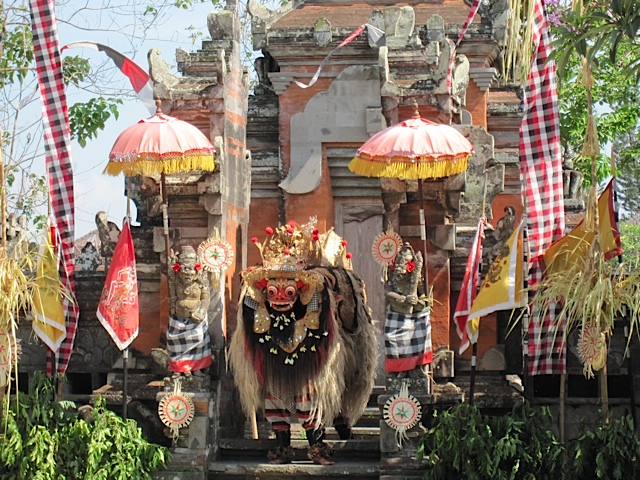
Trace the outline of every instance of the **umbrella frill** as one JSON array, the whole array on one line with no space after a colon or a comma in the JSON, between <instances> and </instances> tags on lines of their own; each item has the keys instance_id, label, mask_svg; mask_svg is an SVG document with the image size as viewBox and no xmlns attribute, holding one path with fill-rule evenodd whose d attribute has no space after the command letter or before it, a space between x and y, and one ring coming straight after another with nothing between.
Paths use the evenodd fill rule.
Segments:
<instances>
[{"instance_id":1,"label":"umbrella frill","mask_svg":"<svg viewBox=\"0 0 640 480\"><path fill-rule=\"evenodd\" d=\"M133 176L138 175L149 176L163 173L168 174L185 172L190 171L213 171L215 167L214 160L214 150L198 150L183 152L170 152L162 154L152 153L146 153L114 156L109 161L105 168L103 173L113 176L116 176L122 173L126 176Z\"/></svg>"},{"instance_id":2,"label":"umbrella frill","mask_svg":"<svg viewBox=\"0 0 640 480\"><path fill-rule=\"evenodd\" d=\"M404 156L392 157L377 156L373 157L360 152L348 165L349 170L361 176L395 178L412 180L430 178L440 178L460 173L466 171L470 153L465 153L458 156L450 156L444 155L437 158L430 156L409 158Z\"/></svg>"}]
</instances>

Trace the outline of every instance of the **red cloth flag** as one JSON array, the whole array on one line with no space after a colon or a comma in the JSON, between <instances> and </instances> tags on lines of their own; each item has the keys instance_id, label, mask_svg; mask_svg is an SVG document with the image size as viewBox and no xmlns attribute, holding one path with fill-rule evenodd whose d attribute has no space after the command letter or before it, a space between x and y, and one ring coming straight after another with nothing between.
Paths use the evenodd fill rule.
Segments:
<instances>
[{"instance_id":1,"label":"red cloth flag","mask_svg":"<svg viewBox=\"0 0 640 480\"><path fill-rule=\"evenodd\" d=\"M460 355L467 349L470 344L470 340L467 328L467 325L470 311L477 294L479 283L479 271L482 259L482 240L486 223L486 218L481 218L479 222L477 232L469 254L460 292L453 317L457 333L461 340L459 351Z\"/></svg>"},{"instance_id":2,"label":"red cloth flag","mask_svg":"<svg viewBox=\"0 0 640 480\"><path fill-rule=\"evenodd\" d=\"M29 0L30 7L35 63L40 93L42 100L42 110L45 154L53 223L52 228L57 229L59 238L58 248L62 257L60 264L60 279L67 293L63 300L67 335L55 355L55 372L65 373L72 353L79 314L79 310L75 301L74 217L73 172L70 151L71 139L68 109L63 78L62 60L60 56L54 0ZM47 370L50 374L54 365L47 364Z\"/></svg>"},{"instance_id":3,"label":"red cloth flag","mask_svg":"<svg viewBox=\"0 0 640 480\"><path fill-rule=\"evenodd\" d=\"M124 224L123 229L118 240L102 293L97 312L97 317L108 332L120 350L126 349L137 336L139 331L139 305L135 253L128 219Z\"/></svg>"}]
</instances>

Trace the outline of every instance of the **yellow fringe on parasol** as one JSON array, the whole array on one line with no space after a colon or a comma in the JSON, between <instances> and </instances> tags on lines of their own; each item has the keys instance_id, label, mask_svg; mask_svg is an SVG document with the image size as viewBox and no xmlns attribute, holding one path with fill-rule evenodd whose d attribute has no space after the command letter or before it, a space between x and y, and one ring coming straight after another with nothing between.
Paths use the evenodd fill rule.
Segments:
<instances>
[{"instance_id":1,"label":"yellow fringe on parasol","mask_svg":"<svg viewBox=\"0 0 640 480\"><path fill-rule=\"evenodd\" d=\"M436 159L430 157L409 159L405 157L367 157L359 155L353 158L348 166L349 170L359 175L370 177L382 177L404 179L436 179L461 173L467 170L467 164L470 154L465 154L459 157L443 156Z\"/></svg>"},{"instance_id":2,"label":"yellow fringe on parasol","mask_svg":"<svg viewBox=\"0 0 640 480\"><path fill-rule=\"evenodd\" d=\"M178 173L182 173L192 171L213 171L215 167L214 156L210 153L202 153L188 154L162 155L164 156L149 154L133 155L110 159L103 173L113 176L118 176L121 172L126 176L133 176L140 175L149 176L163 173L167 174Z\"/></svg>"}]
</instances>

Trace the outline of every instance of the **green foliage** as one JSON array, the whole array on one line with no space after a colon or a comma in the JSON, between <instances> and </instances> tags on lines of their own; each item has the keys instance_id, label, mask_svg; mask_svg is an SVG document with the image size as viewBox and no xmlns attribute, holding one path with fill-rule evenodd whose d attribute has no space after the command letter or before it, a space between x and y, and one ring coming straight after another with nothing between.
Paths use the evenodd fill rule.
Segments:
<instances>
[{"instance_id":1,"label":"green foliage","mask_svg":"<svg viewBox=\"0 0 640 480\"><path fill-rule=\"evenodd\" d=\"M99 398L94 405L92 422L87 422L79 417L72 402L57 402L53 400L53 382L41 373L37 373L31 382L28 395L18 394L13 402L6 398L3 413L0 420L0 477L4 480L142 480L151 479L151 473L165 467L170 457L166 448L148 442L134 420L124 420L106 408L104 399Z\"/></svg>"},{"instance_id":2,"label":"green foliage","mask_svg":"<svg viewBox=\"0 0 640 480\"><path fill-rule=\"evenodd\" d=\"M585 433L566 447L557 440L552 431L552 418L548 408L534 409L527 403L515 407L509 415L494 417L482 415L477 407L463 403L444 411L434 413L431 427L420 441L416 459L425 462L424 480L466 479L474 480L611 480L636 478L638 460L640 456L640 441L634 433L631 417L623 417Z\"/></svg>"},{"instance_id":3,"label":"green foliage","mask_svg":"<svg viewBox=\"0 0 640 480\"><path fill-rule=\"evenodd\" d=\"M613 419L607 424L595 430L586 432L569 446L574 468L572 476L567 478L578 480L594 480L598 479L613 480L636 478L635 474L638 470L638 461L640 457L640 441L635 434L631 417L623 417L619 419Z\"/></svg>"},{"instance_id":4,"label":"green foliage","mask_svg":"<svg viewBox=\"0 0 640 480\"><path fill-rule=\"evenodd\" d=\"M427 469L424 475L424 480L435 480L457 478L481 480L555 480L559 478L563 467L562 461L563 447L554 437L550 430L550 415L547 409L541 412L524 405L515 407L511 415L503 417L490 417L482 415L477 407L465 403L455 406L451 410L435 413L433 424L421 441L418 450L418 459L426 459Z\"/></svg>"},{"instance_id":5,"label":"green foliage","mask_svg":"<svg viewBox=\"0 0 640 480\"><path fill-rule=\"evenodd\" d=\"M633 224L624 222L619 225L623 250L623 258L626 264L627 263L633 268L640 268L640 224Z\"/></svg>"},{"instance_id":6,"label":"green foliage","mask_svg":"<svg viewBox=\"0 0 640 480\"><path fill-rule=\"evenodd\" d=\"M121 99L97 97L91 99L85 103L77 103L71 106L69 110L72 137L74 137L82 147L85 147L87 139L96 138L99 130L104 129L107 120L113 115L116 121L119 115L117 105L123 103Z\"/></svg>"}]
</instances>

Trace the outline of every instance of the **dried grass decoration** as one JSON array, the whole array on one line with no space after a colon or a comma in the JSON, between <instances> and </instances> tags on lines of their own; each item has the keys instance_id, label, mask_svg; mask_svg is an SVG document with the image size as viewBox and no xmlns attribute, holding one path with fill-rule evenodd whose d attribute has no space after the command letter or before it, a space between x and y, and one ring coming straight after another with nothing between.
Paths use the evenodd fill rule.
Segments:
<instances>
[{"instance_id":1,"label":"dried grass decoration","mask_svg":"<svg viewBox=\"0 0 640 480\"><path fill-rule=\"evenodd\" d=\"M16 338L16 333L19 317L32 310L37 289L36 279L33 273L37 264L35 251L29 251L26 240L5 248L0 246L0 335L6 336L8 340L3 342L10 352L4 352L10 361L0 364L0 391L4 391L5 387L10 387L13 369L17 369L17 363L19 352L19 345Z\"/></svg>"},{"instance_id":2,"label":"dried grass decoration","mask_svg":"<svg viewBox=\"0 0 640 480\"><path fill-rule=\"evenodd\" d=\"M616 261L606 261L600 245L599 236L597 233L586 254L577 256L562 269L547 269L547 273L539 285L533 301L540 308L540 314L545 316L549 309L556 302L562 305L562 309L555 319L555 328L554 341L559 331L563 335L562 344L566 345L568 335L575 330L579 331L578 350L580 359L583 363L583 372L587 378L593 377L595 371L602 369L606 365L607 349L607 337L613 334L614 322L616 318L629 314L630 328L631 332L638 327L640 319L640 272L628 270L627 266Z\"/></svg>"}]
</instances>

